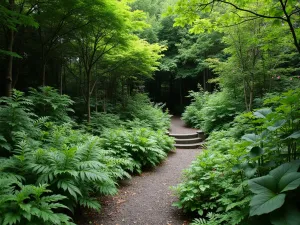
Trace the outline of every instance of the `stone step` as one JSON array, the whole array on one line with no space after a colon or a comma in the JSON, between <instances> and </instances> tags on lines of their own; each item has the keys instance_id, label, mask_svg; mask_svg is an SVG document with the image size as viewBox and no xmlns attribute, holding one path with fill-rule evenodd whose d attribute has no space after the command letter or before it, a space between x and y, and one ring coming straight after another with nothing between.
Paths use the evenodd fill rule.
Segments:
<instances>
[{"instance_id":1,"label":"stone step","mask_svg":"<svg viewBox=\"0 0 300 225\"><path fill-rule=\"evenodd\" d=\"M200 138L191 138L187 139L175 139L175 143L178 144L192 144L201 142L203 140Z\"/></svg>"},{"instance_id":2,"label":"stone step","mask_svg":"<svg viewBox=\"0 0 300 225\"><path fill-rule=\"evenodd\" d=\"M174 137L176 139L189 139L198 138L198 133L182 134L175 134L169 133L169 136Z\"/></svg>"},{"instance_id":3,"label":"stone step","mask_svg":"<svg viewBox=\"0 0 300 225\"><path fill-rule=\"evenodd\" d=\"M194 149L201 148L203 147L203 143L201 142L202 143L187 144L175 144L175 147L178 149Z\"/></svg>"}]
</instances>

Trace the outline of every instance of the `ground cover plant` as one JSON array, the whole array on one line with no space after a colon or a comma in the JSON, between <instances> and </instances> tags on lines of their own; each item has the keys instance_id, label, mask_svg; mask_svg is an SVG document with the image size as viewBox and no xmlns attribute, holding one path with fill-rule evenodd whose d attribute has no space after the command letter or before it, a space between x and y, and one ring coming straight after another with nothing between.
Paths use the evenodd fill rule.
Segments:
<instances>
[{"instance_id":1,"label":"ground cover plant","mask_svg":"<svg viewBox=\"0 0 300 225\"><path fill-rule=\"evenodd\" d=\"M300 221L299 212L299 169L300 165L299 142L300 137L299 132L300 127L299 120L300 106L299 108L300 88L265 98L263 107L250 112L239 115L235 120L228 125L227 129L212 132L207 142L205 151L194 161L190 167L184 171L184 182L173 188L180 198L174 205L188 211L196 211L200 217L191 224L292 224L296 224Z\"/></svg>"},{"instance_id":2,"label":"ground cover plant","mask_svg":"<svg viewBox=\"0 0 300 225\"><path fill-rule=\"evenodd\" d=\"M143 121L138 126L127 128L124 124L132 124L128 121L121 121L118 115L108 114L96 114L95 119L90 127L78 126L68 114L72 101L65 95L59 96L54 88L45 87L38 90L32 88L28 96L17 90L10 99L5 97L0 100L3 105L0 109L0 125L1 129L0 142L0 176L2 184L0 194L0 224L74 224L70 216L79 207L87 207L99 211L101 207L96 197L106 195L113 195L117 193L118 180L130 178L133 173L141 173L144 167L155 166L167 157L167 153L174 148L174 140L164 134L167 127L162 130L153 130L149 127L140 126L148 121ZM103 121L103 117L112 119ZM43 109L42 113L35 109ZM158 112L159 108L153 107ZM61 103L63 107L57 105ZM165 116L162 112L160 115Z\"/></svg>"},{"instance_id":3,"label":"ground cover plant","mask_svg":"<svg viewBox=\"0 0 300 225\"><path fill-rule=\"evenodd\" d=\"M203 92L200 87L200 92L191 92L189 97L191 97L192 101L191 105L187 106L186 109L182 115L182 118L187 124L196 128L201 128L203 131L208 132L212 131L214 129L221 129L223 125L231 121L238 113L242 111L242 107L231 94L227 91L220 92L216 92L211 94Z\"/></svg>"}]
</instances>

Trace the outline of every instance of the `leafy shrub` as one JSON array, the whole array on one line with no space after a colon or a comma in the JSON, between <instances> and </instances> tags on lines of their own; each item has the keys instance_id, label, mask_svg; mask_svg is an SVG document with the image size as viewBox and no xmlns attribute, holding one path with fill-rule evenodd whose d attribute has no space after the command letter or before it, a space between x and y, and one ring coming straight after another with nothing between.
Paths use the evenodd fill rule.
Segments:
<instances>
[{"instance_id":1,"label":"leafy shrub","mask_svg":"<svg viewBox=\"0 0 300 225\"><path fill-rule=\"evenodd\" d=\"M81 130L73 130L74 123L68 115L69 107L72 103L68 96L59 96L56 91L48 86L37 90L32 89L28 98L22 92L14 91L13 98L0 98L0 151L0 224L73 224L70 219L65 213L66 209L73 211L75 207L81 206L99 210L101 206L94 196L99 195L112 195L116 193L118 180L131 177L129 172L141 172L142 167L154 166L161 162L174 147L174 140L164 134L170 119L159 106L148 105L145 100L136 118L132 115L133 121L122 121L118 115L99 113L93 115L89 131L102 137L94 136ZM143 110L152 110L152 114L143 115ZM151 130L154 129L163 128L164 130Z\"/></svg>"},{"instance_id":2,"label":"leafy shrub","mask_svg":"<svg viewBox=\"0 0 300 225\"><path fill-rule=\"evenodd\" d=\"M209 96L208 92L204 92L201 88L199 91L199 92L190 91L188 97L192 99L192 101L190 105L186 107L184 113L182 114L182 118L188 126L191 126L196 128L200 128L200 125L203 120L203 119L200 112L203 107L207 101Z\"/></svg>"},{"instance_id":3,"label":"leafy shrub","mask_svg":"<svg viewBox=\"0 0 300 225\"><path fill-rule=\"evenodd\" d=\"M187 106L185 111L183 114L183 119L187 124L197 128L201 129L207 133L213 130L217 130L222 128L222 126L229 122L231 122L238 113L242 110L242 106L234 99L228 91L225 90L223 91L210 94L203 92L191 92L190 97L192 97L192 102L190 106Z\"/></svg>"},{"instance_id":4,"label":"leafy shrub","mask_svg":"<svg viewBox=\"0 0 300 225\"><path fill-rule=\"evenodd\" d=\"M20 92L21 91L14 90L13 94L11 98L5 97L0 98L0 105L1 103L0 112L0 132L2 139L2 147L6 147L6 150L10 150L12 144L14 139L14 132L28 131L33 133L35 132L34 123L34 118L36 118L36 115L32 113L33 102L24 96L24 93Z\"/></svg>"},{"instance_id":5,"label":"leafy shrub","mask_svg":"<svg viewBox=\"0 0 300 225\"><path fill-rule=\"evenodd\" d=\"M93 113L91 119L90 123L87 125L87 129L95 135L101 135L105 129L117 128L118 127L122 125L122 123L123 123L118 115L109 113L105 113L101 112L103 113Z\"/></svg>"},{"instance_id":6,"label":"leafy shrub","mask_svg":"<svg viewBox=\"0 0 300 225\"><path fill-rule=\"evenodd\" d=\"M207 101L201 110L202 121L200 125L202 130L206 132L209 132L215 129L221 129L223 125L229 122L231 122L241 109L241 108L232 97L228 92L224 91L220 92L216 92L212 94L209 96Z\"/></svg>"},{"instance_id":7,"label":"leafy shrub","mask_svg":"<svg viewBox=\"0 0 300 225\"><path fill-rule=\"evenodd\" d=\"M247 219L248 213L248 206L250 199L249 192L247 189L247 184L244 179L244 174L232 171L233 165L238 162L237 157L241 152L230 152L233 154L224 154L217 151L203 151L197 158L188 169L184 170L184 181L172 189L178 194L179 201L173 204L173 205L183 209L186 211L196 211L202 218L193 224L207 224L211 225L228 224L243 224L243 221Z\"/></svg>"},{"instance_id":8,"label":"leafy shrub","mask_svg":"<svg viewBox=\"0 0 300 225\"><path fill-rule=\"evenodd\" d=\"M72 122L72 121L68 114L70 112L74 112L70 107L74 103L70 98L69 96L65 95L60 95L57 91L57 90L53 88L48 86L44 86L37 89L30 88L30 94L28 98L31 99L34 104L33 106L35 114L36 114L41 117L47 116L52 122Z\"/></svg>"},{"instance_id":9,"label":"leafy shrub","mask_svg":"<svg viewBox=\"0 0 300 225\"><path fill-rule=\"evenodd\" d=\"M150 99L145 95L141 94L136 94L136 95L132 97L128 100L127 105L122 115L123 118L131 120L138 119L148 125L151 129L156 130L167 130L170 126L170 116L167 112L163 112L162 108L163 110L164 105L151 103Z\"/></svg>"},{"instance_id":10,"label":"leafy shrub","mask_svg":"<svg viewBox=\"0 0 300 225\"><path fill-rule=\"evenodd\" d=\"M179 200L176 205L188 211L197 211L200 217L194 221L192 225L207 224L211 225L224 224L271 224L275 225L288 224L299 224L299 185L299 171L300 109L300 88L280 94L267 97L264 102L264 108L257 109L253 112L244 113L238 116L221 130L212 132L207 141L207 150L201 154L198 158L184 174L185 181L174 188L179 196ZM254 193L252 197L250 190Z\"/></svg>"},{"instance_id":11,"label":"leafy shrub","mask_svg":"<svg viewBox=\"0 0 300 225\"><path fill-rule=\"evenodd\" d=\"M104 133L102 137L101 146L104 149L110 150L114 152L118 156L122 158L129 158L131 161L127 170L140 173L142 168L146 166L154 166L161 162L167 155L170 150L174 149L174 139L166 135L165 135L163 131L154 131L144 128L134 128L131 130L120 129L116 130L111 130Z\"/></svg>"},{"instance_id":12,"label":"leafy shrub","mask_svg":"<svg viewBox=\"0 0 300 225\"><path fill-rule=\"evenodd\" d=\"M59 209L67 209L67 207L59 202L62 200L66 199L66 197L61 195L55 194L48 194L52 192L48 188L47 190L47 185L41 185L37 186L31 185L23 185L16 180L12 179L0 179L0 224L5 225L15 224L30 225L37 225L42 224L51 225L55 224L60 225L72 225L71 218L63 213L53 213Z\"/></svg>"},{"instance_id":13,"label":"leafy shrub","mask_svg":"<svg viewBox=\"0 0 300 225\"><path fill-rule=\"evenodd\" d=\"M249 182L249 186L251 191L255 194L252 198L250 204L250 216L265 216L270 219L271 223L275 225L278 224L298 224L300 220L300 214L299 205L300 199L299 197L300 191L298 187L300 186L300 173L298 170L300 165L300 161L295 161L283 164L269 172L268 175L252 179Z\"/></svg>"},{"instance_id":14,"label":"leafy shrub","mask_svg":"<svg viewBox=\"0 0 300 225\"><path fill-rule=\"evenodd\" d=\"M58 193L68 197L68 199L65 203L71 210L78 204L96 209L100 208L98 202L89 197L91 193L98 193L107 195L116 193L117 189L115 183L116 180L125 176L129 176L121 167L122 162L118 159L114 160L110 157L107 157L108 153L99 148L99 138L83 134L78 131L73 131L63 126L59 127L54 126L51 130L43 134L44 141L35 146L36 143L31 143L24 134L23 139L13 151L15 155L8 159L2 159L6 167L2 168L3 173L13 172L26 178L26 182L33 182L37 184L47 184L54 193Z\"/></svg>"}]
</instances>

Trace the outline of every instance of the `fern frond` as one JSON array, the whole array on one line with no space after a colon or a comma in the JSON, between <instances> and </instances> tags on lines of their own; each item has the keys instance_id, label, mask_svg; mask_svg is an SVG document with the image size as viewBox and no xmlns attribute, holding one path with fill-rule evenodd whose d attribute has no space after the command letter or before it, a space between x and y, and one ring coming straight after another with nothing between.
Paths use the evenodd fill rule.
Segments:
<instances>
[{"instance_id":1,"label":"fern frond","mask_svg":"<svg viewBox=\"0 0 300 225\"><path fill-rule=\"evenodd\" d=\"M101 208L101 206L99 202L95 199L90 198L86 198L80 197L78 200L80 205L88 208L93 209L99 212Z\"/></svg>"}]
</instances>

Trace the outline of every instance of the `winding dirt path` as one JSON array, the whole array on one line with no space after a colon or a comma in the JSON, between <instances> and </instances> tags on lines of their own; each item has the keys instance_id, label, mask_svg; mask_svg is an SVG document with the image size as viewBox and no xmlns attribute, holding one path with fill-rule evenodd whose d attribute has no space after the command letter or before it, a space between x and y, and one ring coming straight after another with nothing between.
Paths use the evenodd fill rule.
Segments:
<instances>
[{"instance_id":1,"label":"winding dirt path","mask_svg":"<svg viewBox=\"0 0 300 225\"><path fill-rule=\"evenodd\" d=\"M88 212L84 213L77 224L84 225L96 224L99 225L185 225L189 223L188 218L184 213L171 205L176 199L169 187L178 184L180 181L181 174L183 169L188 167L200 151L199 149L183 150L177 149L176 153L170 153L169 157L159 166L149 171L144 172L139 176L135 176L130 180L124 181L121 183L118 195L111 197L102 198L102 210L99 214ZM180 118L174 117L172 119L171 133L189 133L194 132L194 129L186 128Z\"/></svg>"}]
</instances>

